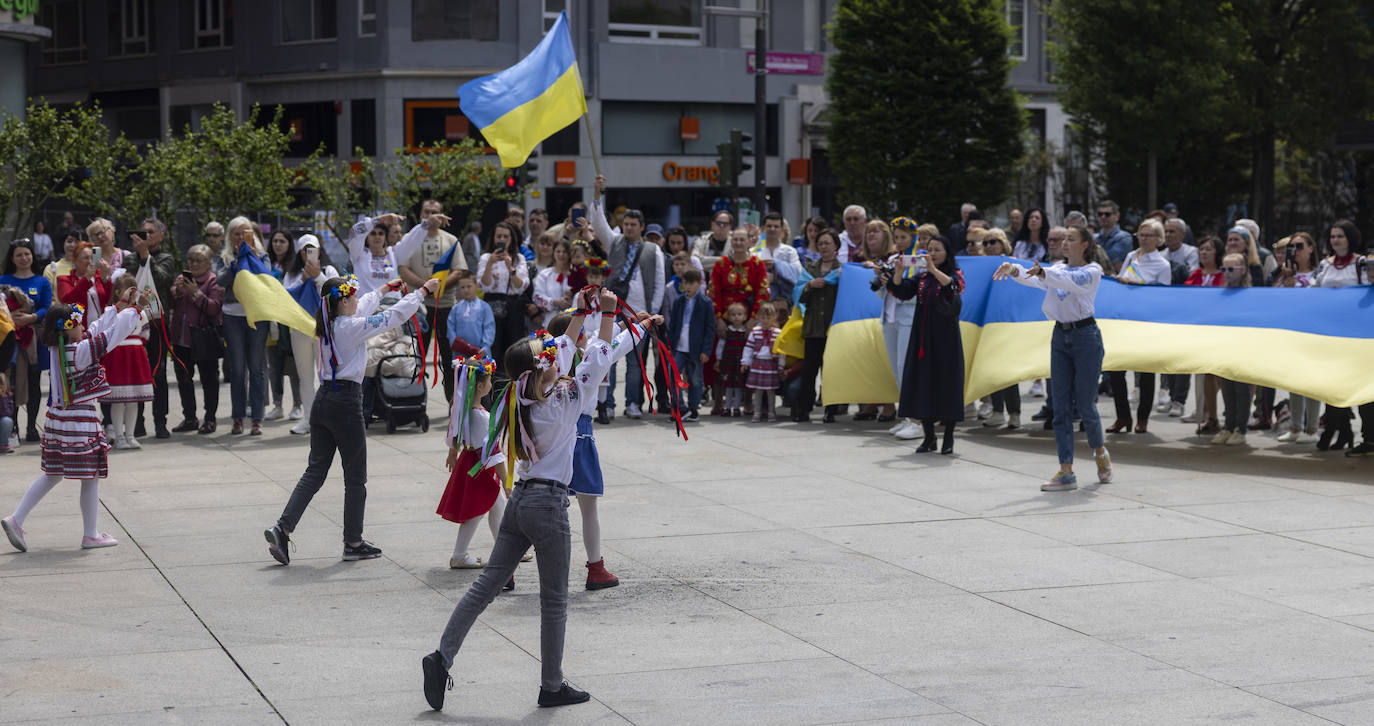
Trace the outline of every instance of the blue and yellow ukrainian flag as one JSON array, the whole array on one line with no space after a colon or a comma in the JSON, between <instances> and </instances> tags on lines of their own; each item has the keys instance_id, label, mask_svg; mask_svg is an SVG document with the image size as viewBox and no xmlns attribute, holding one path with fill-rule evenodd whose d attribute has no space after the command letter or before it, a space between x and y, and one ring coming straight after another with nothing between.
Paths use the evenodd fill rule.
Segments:
<instances>
[{"instance_id":1,"label":"blue and yellow ukrainian flag","mask_svg":"<svg viewBox=\"0 0 1374 726\"><path fill-rule=\"evenodd\" d=\"M837 300L827 339L822 367L822 385L825 403L881 403L898 401L899 396L898 385L890 364L881 325L882 299L869 287L875 273L861 264L845 263L840 270Z\"/></svg>"},{"instance_id":2,"label":"blue and yellow ukrainian flag","mask_svg":"<svg viewBox=\"0 0 1374 726\"><path fill-rule=\"evenodd\" d=\"M515 65L499 73L470 81L458 89L461 110L478 127L489 144L496 149L504 167L516 167L524 164L533 148L586 113L587 107L565 11L533 51Z\"/></svg>"},{"instance_id":3,"label":"blue and yellow ukrainian flag","mask_svg":"<svg viewBox=\"0 0 1374 726\"><path fill-rule=\"evenodd\" d=\"M1103 369L1179 374L1211 373L1234 380L1281 389L1339 406L1352 406L1374 400L1374 377L1368 376L1368 362L1374 359L1374 317L1366 313L1374 306L1374 287L1322 288L1217 288L1131 285L1104 278L1095 301L1095 316L1102 333L1105 352ZM1040 310L1045 292L1009 281L993 283L990 276L1005 257L959 257L965 280L961 325L966 360L965 401L971 401L1012 384L1049 375L1052 326Z\"/></svg>"},{"instance_id":4,"label":"blue and yellow ukrainian flag","mask_svg":"<svg viewBox=\"0 0 1374 726\"><path fill-rule=\"evenodd\" d=\"M306 335L315 336L315 321L313 315L308 313L269 270L264 262L255 255L249 245L243 243L239 248L233 281L233 293L238 302L243 305L250 328L257 322L270 321L288 326Z\"/></svg>"},{"instance_id":5,"label":"blue and yellow ukrainian flag","mask_svg":"<svg viewBox=\"0 0 1374 726\"><path fill-rule=\"evenodd\" d=\"M433 265L431 277L440 281L439 289L435 293L436 300L442 296L446 285L446 281L451 272L455 251L459 250L461 246L461 241L455 241L446 253Z\"/></svg>"}]
</instances>

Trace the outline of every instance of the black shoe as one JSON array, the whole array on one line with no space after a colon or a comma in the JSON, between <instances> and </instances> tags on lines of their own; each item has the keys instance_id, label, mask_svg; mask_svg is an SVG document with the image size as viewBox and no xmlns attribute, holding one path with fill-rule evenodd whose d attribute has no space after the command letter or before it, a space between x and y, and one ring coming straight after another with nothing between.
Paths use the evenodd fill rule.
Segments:
<instances>
[{"instance_id":1,"label":"black shoe","mask_svg":"<svg viewBox=\"0 0 1374 726\"><path fill-rule=\"evenodd\" d=\"M541 688L538 698L538 706L543 707L553 707L583 703L590 700L590 694L572 687L565 682L558 691L549 691Z\"/></svg>"},{"instance_id":2,"label":"black shoe","mask_svg":"<svg viewBox=\"0 0 1374 726\"><path fill-rule=\"evenodd\" d=\"M1353 447L1353 431L1349 428L1345 428L1339 431L1335 441L1332 445L1332 450L1339 450Z\"/></svg>"},{"instance_id":3,"label":"black shoe","mask_svg":"<svg viewBox=\"0 0 1374 726\"><path fill-rule=\"evenodd\" d=\"M423 687L426 700L432 709L437 711L442 710L445 698L445 691L453 689L453 681L447 670L443 667L441 654L436 651L422 658L422 667L424 676Z\"/></svg>"},{"instance_id":4,"label":"black shoe","mask_svg":"<svg viewBox=\"0 0 1374 726\"><path fill-rule=\"evenodd\" d=\"M1031 417L1031 420L1036 421L1052 421L1052 411L1042 407L1042 409Z\"/></svg>"},{"instance_id":5,"label":"black shoe","mask_svg":"<svg viewBox=\"0 0 1374 726\"><path fill-rule=\"evenodd\" d=\"M283 565L289 565L290 557L288 548L290 539L286 532L278 526L275 525L264 532L265 538L269 545L269 552L276 561Z\"/></svg>"},{"instance_id":6,"label":"black shoe","mask_svg":"<svg viewBox=\"0 0 1374 726\"><path fill-rule=\"evenodd\" d=\"M1362 443L1346 451L1344 456L1351 457L1359 457L1368 456L1374 453L1374 443L1367 440Z\"/></svg>"},{"instance_id":7,"label":"black shoe","mask_svg":"<svg viewBox=\"0 0 1374 726\"><path fill-rule=\"evenodd\" d=\"M1043 422L1042 429L1047 431L1052 430L1054 427L1052 419L1046 418Z\"/></svg>"},{"instance_id":8,"label":"black shoe","mask_svg":"<svg viewBox=\"0 0 1374 726\"><path fill-rule=\"evenodd\" d=\"M791 421L795 423L810 423L809 415L805 413L793 413L791 416Z\"/></svg>"},{"instance_id":9,"label":"black shoe","mask_svg":"<svg viewBox=\"0 0 1374 726\"><path fill-rule=\"evenodd\" d=\"M877 416L876 412L861 412L855 414L852 418L853 421L866 421L875 420Z\"/></svg>"},{"instance_id":10,"label":"black shoe","mask_svg":"<svg viewBox=\"0 0 1374 726\"><path fill-rule=\"evenodd\" d=\"M826 424L834 423L836 419L834 412L827 411L823 416L822 422Z\"/></svg>"},{"instance_id":11,"label":"black shoe","mask_svg":"<svg viewBox=\"0 0 1374 726\"><path fill-rule=\"evenodd\" d=\"M146 429L143 421L141 420L136 423L135 432L135 438L141 438L146 436Z\"/></svg>"},{"instance_id":12,"label":"black shoe","mask_svg":"<svg viewBox=\"0 0 1374 726\"><path fill-rule=\"evenodd\" d=\"M158 439L169 439L171 435L165 424L165 423L156 425L155 436Z\"/></svg>"},{"instance_id":13,"label":"black shoe","mask_svg":"<svg viewBox=\"0 0 1374 726\"><path fill-rule=\"evenodd\" d=\"M200 422L195 418L185 418L179 425L172 429L173 432L182 433L194 432L198 430L200 426Z\"/></svg>"},{"instance_id":14,"label":"black shoe","mask_svg":"<svg viewBox=\"0 0 1374 726\"><path fill-rule=\"evenodd\" d=\"M41 436L36 429L29 429L25 437L25 442L38 442L41 440Z\"/></svg>"},{"instance_id":15,"label":"black shoe","mask_svg":"<svg viewBox=\"0 0 1374 726\"><path fill-rule=\"evenodd\" d=\"M952 440L948 440L942 445L940 453L943 455L949 455L953 453L954 449Z\"/></svg>"},{"instance_id":16,"label":"black shoe","mask_svg":"<svg viewBox=\"0 0 1374 726\"><path fill-rule=\"evenodd\" d=\"M502 588L503 591L512 591L516 588L515 581L513 574Z\"/></svg>"},{"instance_id":17,"label":"black shoe","mask_svg":"<svg viewBox=\"0 0 1374 726\"><path fill-rule=\"evenodd\" d=\"M596 423L604 425L609 424L611 420L607 411L607 407L603 404L598 403L596 408L597 412L595 419Z\"/></svg>"},{"instance_id":18,"label":"black shoe","mask_svg":"<svg viewBox=\"0 0 1374 726\"><path fill-rule=\"evenodd\" d=\"M936 448L936 443L934 437L927 437L916 450L916 453L928 453L934 451Z\"/></svg>"},{"instance_id":19,"label":"black shoe","mask_svg":"<svg viewBox=\"0 0 1374 726\"><path fill-rule=\"evenodd\" d=\"M342 559L345 561L354 561L378 558L382 555L382 550L363 540L357 547L345 544Z\"/></svg>"},{"instance_id":20,"label":"black shoe","mask_svg":"<svg viewBox=\"0 0 1374 726\"><path fill-rule=\"evenodd\" d=\"M1322 432L1316 445L1317 449L1324 451L1328 450L1335 434L1335 428L1327 427Z\"/></svg>"},{"instance_id":21,"label":"black shoe","mask_svg":"<svg viewBox=\"0 0 1374 726\"><path fill-rule=\"evenodd\" d=\"M881 423L886 423L894 421L896 417L895 415L879 415L876 420Z\"/></svg>"}]
</instances>

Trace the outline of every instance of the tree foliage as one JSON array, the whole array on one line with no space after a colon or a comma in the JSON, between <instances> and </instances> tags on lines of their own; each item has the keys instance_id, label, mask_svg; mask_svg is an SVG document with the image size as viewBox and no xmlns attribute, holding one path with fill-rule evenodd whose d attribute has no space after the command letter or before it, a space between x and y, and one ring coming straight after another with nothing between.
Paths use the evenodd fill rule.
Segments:
<instances>
[{"instance_id":1,"label":"tree foliage","mask_svg":"<svg viewBox=\"0 0 1374 726\"><path fill-rule=\"evenodd\" d=\"M828 31L836 53L831 59L827 82L830 122L829 151L836 173L849 196L884 217L899 213L926 219L952 218L963 201L989 206L1003 200L1009 189L1009 177L1022 152L1020 135L1025 126L1025 115L1007 81L1013 63L1008 56L1009 29L1002 0L840 0Z\"/></svg>"},{"instance_id":2,"label":"tree foliage","mask_svg":"<svg viewBox=\"0 0 1374 726\"><path fill-rule=\"evenodd\" d=\"M101 211L113 208L110 204L118 195L118 183L127 176L127 168L136 158L132 145L121 135L112 141L98 105L77 104L65 109L59 109L41 99L30 102L24 117L8 115L0 127L0 171L5 180L0 185L0 228L10 228L11 238L26 236L40 207L50 199L62 197L83 199ZM10 217L11 208L18 212Z\"/></svg>"}]
</instances>

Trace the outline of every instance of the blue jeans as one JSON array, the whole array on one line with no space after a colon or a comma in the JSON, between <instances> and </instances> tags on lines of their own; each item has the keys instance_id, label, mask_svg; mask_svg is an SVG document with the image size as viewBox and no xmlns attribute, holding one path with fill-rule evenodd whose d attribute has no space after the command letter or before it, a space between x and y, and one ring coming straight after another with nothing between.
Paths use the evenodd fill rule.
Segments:
<instances>
[{"instance_id":1,"label":"blue jeans","mask_svg":"<svg viewBox=\"0 0 1374 726\"><path fill-rule=\"evenodd\" d=\"M226 353L231 394L232 418L238 420L246 418L250 404L252 420L263 419L266 388L266 343L268 323L260 321L255 329L249 327L246 318L241 316L224 315L223 332L227 344Z\"/></svg>"},{"instance_id":2,"label":"blue jeans","mask_svg":"<svg viewBox=\"0 0 1374 726\"><path fill-rule=\"evenodd\" d=\"M644 400L643 379L643 371L639 356L646 353L648 344L646 339L640 339L634 349L627 354L624 359L626 364L625 389L625 399L626 405L642 405ZM615 403L616 369L613 365L608 375L608 390L605 404L610 409L614 409Z\"/></svg>"},{"instance_id":3,"label":"blue jeans","mask_svg":"<svg viewBox=\"0 0 1374 726\"><path fill-rule=\"evenodd\" d=\"M1053 330L1051 349L1051 384L1054 400L1060 403L1054 407L1054 427L1059 463L1072 463L1074 440L1073 424L1075 407L1085 427L1088 443L1094 450L1104 445L1103 429L1096 405L1098 386L1104 352L1100 331L1095 323L1084 327L1066 330L1058 326Z\"/></svg>"},{"instance_id":4,"label":"blue jeans","mask_svg":"<svg viewBox=\"0 0 1374 726\"><path fill-rule=\"evenodd\" d=\"M0 417L0 447L6 446L10 445L10 438L14 428L14 419L8 416Z\"/></svg>"},{"instance_id":5,"label":"blue jeans","mask_svg":"<svg viewBox=\"0 0 1374 726\"><path fill-rule=\"evenodd\" d=\"M515 486L501 522L496 541L486 566L454 609L440 640L439 651L446 667L450 667L467 634L477 618L495 598L519 565L521 557L532 545L535 551L540 583L541 627L541 688L555 692L562 687L562 664L566 624L571 543L568 513L569 497L566 489L528 484L522 481Z\"/></svg>"},{"instance_id":6,"label":"blue jeans","mask_svg":"<svg viewBox=\"0 0 1374 726\"><path fill-rule=\"evenodd\" d=\"M674 356L675 362L679 372L688 384L687 393L688 405L683 409L680 388L677 395L679 410L688 411L694 411L699 408L703 392L703 385L702 366L699 356L686 352L674 350Z\"/></svg>"}]
</instances>

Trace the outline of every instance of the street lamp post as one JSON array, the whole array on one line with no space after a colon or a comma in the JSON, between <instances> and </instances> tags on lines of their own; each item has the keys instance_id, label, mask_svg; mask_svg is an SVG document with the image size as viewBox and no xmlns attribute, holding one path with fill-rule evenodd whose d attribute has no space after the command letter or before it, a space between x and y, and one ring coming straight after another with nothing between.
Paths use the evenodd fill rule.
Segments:
<instances>
[{"instance_id":1,"label":"street lamp post","mask_svg":"<svg viewBox=\"0 0 1374 726\"><path fill-rule=\"evenodd\" d=\"M767 56L766 29L768 13L766 0L757 0L757 9L749 9L709 5L703 7L703 12L709 15L755 18L756 22L755 35L754 86L755 123L754 138L754 167L755 175L754 208L762 212L766 211L766 174L765 169L767 132L766 125L766 90Z\"/></svg>"}]
</instances>

